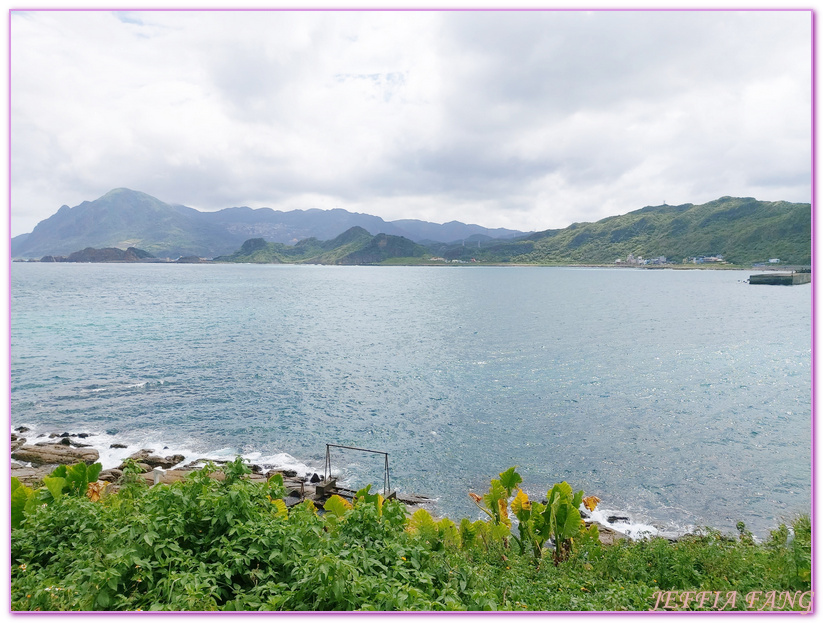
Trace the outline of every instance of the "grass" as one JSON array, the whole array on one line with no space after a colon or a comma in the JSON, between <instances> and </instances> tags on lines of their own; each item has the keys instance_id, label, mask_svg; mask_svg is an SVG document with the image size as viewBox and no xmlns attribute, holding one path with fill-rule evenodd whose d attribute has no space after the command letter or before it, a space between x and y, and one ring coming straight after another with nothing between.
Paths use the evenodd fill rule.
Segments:
<instances>
[{"instance_id":1,"label":"grass","mask_svg":"<svg viewBox=\"0 0 823 623\"><path fill-rule=\"evenodd\" d=\"M213 465L176 484L147 487L134 470L127 470L120 491L95 500L68 487L62 495L55 487L25 492L29 503L11 536L11 602L13 610L198 610L509 610L513 611L648 610L663 598L682 605L682 591L705 592L702 608L693 597L685 609L706 609L717 598L730 609L747 610L746 594L761 591L752 606L785 607L806 609L798 600L784 598L810 589L811 523L805 516L775 530L767 542L756 543L742 525L734 538L710 529L674 543L658 538L603 547L597 540L574 541L567 559L556 563L547 549L517 548L513 534L495 524L496 520L461 523L459 530L449 519L436 522L422 512L409 517L403 504L362 490L353 506L335 497L323 515L307 502L285 510L283 481L276 476L263 486L247 480L248 469L238 460L224 467L224 482L208 477ZM730 591L738 595L733 605L727 604ZM769 590L779 597L768 604Z\"/></svg>"}]
</instances>

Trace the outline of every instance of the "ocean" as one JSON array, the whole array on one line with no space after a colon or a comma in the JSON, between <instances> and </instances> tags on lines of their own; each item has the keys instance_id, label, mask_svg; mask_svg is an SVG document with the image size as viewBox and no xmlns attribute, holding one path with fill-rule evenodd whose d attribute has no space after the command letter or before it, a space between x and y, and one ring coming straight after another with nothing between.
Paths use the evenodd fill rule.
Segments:
<instances>
[{"instance_id":1,"label":"ocean","mask_svg":"<svg viewBox=\"0 0 823 623\"><path fill-rule=\"evenodd\" d=\"M106 469L142 447L188 457L232 458L238 453L256 463L322 474L327 443L388 451L392 489L434 497L433 513L453 517L480 517L467 492L483 493L498 473L516 464L528 495L538 499L559 480L601 498L600 513L630 518L614 526L625 531L680 532L707 525L732 533L740 520L759 537L811 506L811 286L751 286L744 282L752 271L523 267L360 267L265 265L90 264L13 263L11 269L11 425L29 427L28 439L48 432L90 432ZM384 457L334 448L330 457L335 474L351 487L383 483ZM108 448L115 441L130 445L125 451Z\"/></svg>"}]
</instances>

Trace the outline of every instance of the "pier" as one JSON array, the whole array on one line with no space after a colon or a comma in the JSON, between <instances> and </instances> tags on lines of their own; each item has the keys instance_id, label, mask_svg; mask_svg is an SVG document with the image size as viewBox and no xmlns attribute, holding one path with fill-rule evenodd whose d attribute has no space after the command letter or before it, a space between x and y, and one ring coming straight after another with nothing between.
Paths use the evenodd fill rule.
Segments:
<instances>
[{"instance_id":1,"label":"pier","mask_svg":"<svg viewBox=\"0 0 823 623\"><path fill-rule=\"evenodd\" d=\"M811 283L811 272L793 272L791 273L771 273L751 275L749 279L749 284L754 285L798 285Z\"/></svg>"}]
</instances>

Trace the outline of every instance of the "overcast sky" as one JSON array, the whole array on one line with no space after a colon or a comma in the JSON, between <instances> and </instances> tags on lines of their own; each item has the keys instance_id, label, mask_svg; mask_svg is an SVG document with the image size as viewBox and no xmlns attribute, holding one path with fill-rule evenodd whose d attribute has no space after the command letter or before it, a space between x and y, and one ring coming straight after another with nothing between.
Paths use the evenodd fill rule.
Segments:
<instances>
[{"instance_id":1,"label":"overcast sky","mask_svg":"<svg viewBox=\"0 0 823 623\"><path fill-rule=\"evenodd\" d=\"M330 12L107 12L94 10L14 12L11 17L11 235L28 232L64 204L73 206L121 186L142 191L165 201L207 210L243 205L279 209L340 208L396 219L452 220L525 230L543 230L624 213L648 205L706 202L724 195L804 202L811 201L811 11L718 11Z\"/></svg>"}]
</instances>

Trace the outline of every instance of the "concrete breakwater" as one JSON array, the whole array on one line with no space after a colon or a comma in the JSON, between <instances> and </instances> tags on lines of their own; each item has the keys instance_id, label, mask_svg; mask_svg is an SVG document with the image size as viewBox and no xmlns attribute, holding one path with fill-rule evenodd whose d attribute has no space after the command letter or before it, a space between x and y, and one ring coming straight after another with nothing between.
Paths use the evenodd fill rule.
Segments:
<instances>
[{"instance_id":1,"label":"concrete breakwater","mask_svg":"<svg viewBox=\"0 0 823 623\"><path fill-rule=\"evenodd\" d=\"M774 273L751 275L748 282L753 285L798 285L811 283L811 273L807 272L795 272L791 273Z\"/></svg>"}]
</instances>

